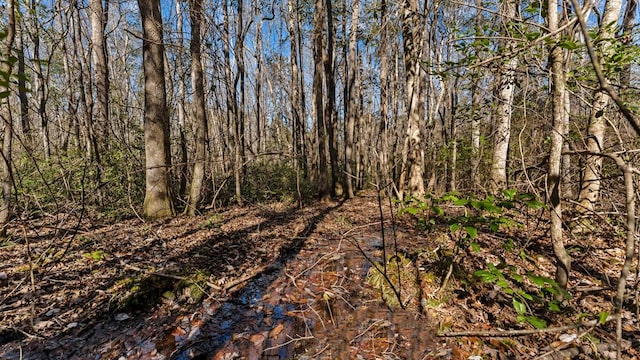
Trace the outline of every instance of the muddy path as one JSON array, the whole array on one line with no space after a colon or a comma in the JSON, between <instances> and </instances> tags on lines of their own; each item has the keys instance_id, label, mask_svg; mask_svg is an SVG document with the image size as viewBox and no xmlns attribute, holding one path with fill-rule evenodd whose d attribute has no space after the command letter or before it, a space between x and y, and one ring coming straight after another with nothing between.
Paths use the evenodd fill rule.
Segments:
<instances>
[{"instance_id":1,"label":"muddy path","mask_svg":"<svg viewBox=\"0 0 640 360\"><path fill-rule=\"evenodd\" d=\"M2 320L0 331L0 359L162 359L411 358L424 358L435 351L434 330L424 313L415 308L390 310L365 280L372 262L381 258L380 220L375 197L364 196L344 203L317 204L301 209L282 204L249 207L193 218L178 218L156 223L142 223L136 220L115 224L96 224L86 220L72 232L59 230L70 226L59 219L39 219L23 229L26 236L16 236L12 246L0 250L1 271L6 277L0 285Z\"/></svg>"}]
</instances>

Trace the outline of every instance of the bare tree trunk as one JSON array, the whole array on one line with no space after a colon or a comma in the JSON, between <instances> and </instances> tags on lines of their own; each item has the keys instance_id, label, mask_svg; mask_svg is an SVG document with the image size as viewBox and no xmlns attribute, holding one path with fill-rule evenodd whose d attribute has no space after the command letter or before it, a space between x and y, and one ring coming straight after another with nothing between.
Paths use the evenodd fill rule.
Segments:
<instances>
[{"instance_id":1,"label":"bare tree trunk","mask_svg":"<svg viewBox=\"0 0 640 360\"><path fill-rule=\"evenodd\" d=\"M186 193L188 156L186 136L185 133L185 120L186 116L185 103L186 98L185 89L184 66L181 48L184 44L182 1L176 1L176 10L177 24L176 22L178 49L176 53L176 69L178 86L177 103L177 110L180 154L181 162L177 167L177 171L179 175L179 185L178 196L189 196Z\"/></svg>"},{"instance_id":2,"label":"bare tree trunk","mask_svg":"<svg viewBox=\"0 0 640 360\"><path fill-rule=\"evenodd\" d=\"M380 122L377 148L379 152L379 167L378 169L380 185L386 187L392 177L391 170L389 167L389 150L388 129L389 97L388 99L389 85L389 63L388 58L389 54L388 47L388 39L387 30L389 26L389 17L386 0L381 0L380 7L381 14L380 35L379 55L380 67Z\"/></svg>"},{"instance_id":3,"label":"bare tree trunk","mask_svg":"<svg viewBox=\"0 0 640 360\"><path fill-rule=\"evenodd\" d=\"M478 171L481 160L481 131L482 109L483 107L481 94L482 90L481 85L483 77L480 73L472 77L474 84L472 89L471 110L471 181L474 189L478 189L480 185L480 181ZM477 11L475 24L476 32L480 32L484 21L482 9L482 0L476 0ZM481 49L477 46L476 51L476 57ZM478 33L477 36L481 36L483 34Z\"/></svg>"},{"instance_id":4,"label":"bare tree trunk","mask_svg":"<svg viewBox=\"0 0 640 360\"><path fill-rule=\"evenodd\" d=\"M82 53L83 43L81 28L81 21L79 12L79 8L77 0L73 0L72 4L73 38L73 52L77 69L75 69L76 77L75 81L78 85L79 103L82 107L82 112L78 111L79 116L77 124L81 129L84 139L84 150L88 159L91 159L97 148L97 143L93 127L93 123L91 114L92 102L90 94L90 85L87 80L91 77L87 73L88 63ZM48 135L48 130L45 125L42 130Z\"/></svg>"},{"instance_id":5,"label":"bare tree trunk","mask_svg":"<svg viewBox=\"0 0 640 360\"><path fill-rule=\"evenodd\" d=\"M204 90L204 82L203 69L201 57L201 33L202 11L202 0L190 0L191 42L190 46L192 83L194 87L193 101L194 105L195 145L194 165L193 170L187 212L191 216L195 215L198 204L201 198L201 191L204 183L205 171L208 128Z\"/></svg>"},{"instance_id":6,"label":"bare tree trunk","mask_svg":"<svg viewBox=\"0 0 640 360\"><path fill-rule=\"evenodd\" d=\"M40 26L38 22L39 4L37 0L30 0L29 16L31 20L32 31L29 32L33 45L33 56L35 60L35 72L34 87L33 91L35 95L37 113L40 120L42 145L43 145L45 159L50 159L51 155L51 143L49 129L49 118L46 109L46 100L47 84L43 73L42 62L40 56Z\"/></svg>"},{"instance_id":7,"label":"bare tree trunk","mask_svg":"<svg viewBox=\"0 0 640 360\"><path fill-rule=\"evenodd\" d=\"M496 94L497 102L495 117L495 126L493 146L490 187L491 191L496 192L501 190L507 187L507 164L510 136L511 118L513 107L513 100L515 88L515 71L517 67L518 61L513 52L517 45L513 40L509 40L510 33L507 29L507 25L516 18L518 0L504 0L502 4L501 14L502 22L503 34L506 38L500 46L506 55L510 57L505 63L501 65L501 70Z\"/></svg>"},{"instance_id":8,"label":"bare tree trunk","mask_svg":"<svg viewBox=\"0 0 640 360\"><path fill-rule=\"evenodd\" d=\"M551 226L550 230L554 253L557 260L555 280L560 288L566 291L571 268L571 258L564 246L562 216L561 185L562 181L561 172L563 141L565 122L565 110L566 86L563 50L557 44L560 40L560 34L555 34L559 28L558 0L547 0L548 16L548 27L554 41L550 46L550 54L549 58L551 71L551 76L553 111L553 124L551 134L551 147L549 157L549 175L550 199L551 205L550 210ZM556 294L556 300L561 301L564 297L562 293Z\"/></svg>"},{"instance_id":9,"label":"bare tree trunk","mask_svg":"<svg viewBox=\"0 0 640 360\"><path fill-rule=\"evenodd\" d=\"M256 58L255 93L256 100L255 137L255 146L254 148L256 153L264 152L263 143L263 133L262 129L263 125L262 114L263 109L262 104L262 85L263 77L262 50L263 46L262 41L262 33L263 19L259 9L257 8L257 13L258 21L256 27L256 36L255 40L256 52L255 56Z\"/></svg>"},{"instance_id":10,"label":"bare tree trunk","mask_svg":"<svg viewBox=\"0 0 640 360\"><path fill-rule=\"evenodd\" d=\"M337 119L334 70L334 38L335 28L333 20L332 7L332 0L325 0L327 24L327 50L324 63L325 75L325 83L327 94L325 117L327 126L328 144L329 155L331 170L331 176L330 195L335 198L337 185L339 169L338 164L337 140L335 135L337 128Z\"/></svg>"},{"instance_id":11,"label":"bare tree trunk","mask_svg":"<svg viewBox=\"0 0 640 360\"><path fill-rule=\"evenodd\" d=\"M315 11L313 17L313 40L314 62L313 95L314 99L313 103L315 111L318 155L318 176L317 180L318 192L318 197L324 201L329 195L326 156L326 148L327 140L324 113L324 99L323 82L324 62L323 55L324 51L323 40L323 33L324 29L323 22L325 9L324 8L323 0L315 0Z\"/></svg>"},{"instance_id":12,"label":"bare tree trunk","mask_svg":"<svg viewBox=\"0 0 640 360\"><path fill-rule=\"evenodd\" d=\"M581 187L578 199L577 211L581 214L585 215L595 211L595 205L599 197L601 182L601 172L603 160L602 156L596 154L603 152L604 147L606 124L605 113L610 101L609 95L605 92L598 89L594 93L589 119L588 136L586 139L588 155L582 172L581 180ZM618 22L622 4L622 0L607 0L600 26L598 46L605 57L611 53L612 49L612 40L616 33L616 27L612 25ZM587 217L583 217L578 227L573 229L577 231L588 231L592 230L592 226L589 222Z\"/></svg>"},{"instance_id":13,"label":"bare tree trunk","mask_svg":"<svg viewBox=\"0 0 640 360\"><path fill-rule=\"evenodd\" d=\"M17 71L20 76L18 78L18 91L20 103L20 132L24 142L28 149L30 148L31 141L29 113L29 108L27 92L25 60L23 36L24 28L22 25L17 28L16 44L17 58Z\"/></svg>"},{"instance_id":14,"label":"bare tree trunk","mask_svg":"<svg viewBox=\"0 0 640 360\"><path fill-rule=\"evenodd\" d=\"M300 182L300 173L301 167L306 168L305 162L303 158L304 131L300 131L303 125L304 104L302 100L301 101L303 88L299 77L301 73L298 62L299 58L298 54L300 50L298 44L298 33L299 29L298 12L298 4L297 0L288 0L288 8L287 25L290 38L290 50L291 54L290 58L291 78L291 112L293 120L291 132L292 134L292 149L294 170L296 174L296 181L298 189ZM298 200L300 204L302 200L299 195Z\"/></svg>"},{"instance_id":15,"label":"bare tree trunk","mask_svg":"<svg viewBox=\"0 0 640 360\"><path fill-rule=\"evenodd\" d=\"M109 76L107 64L107 58L105 32L106 18L106 14L103 8L102 0L89 0L89 6L90 14L92 51L95 97L93 104L92 123L103 129L108 129L110 125L109 122ZM95 161L96 177L96 185L99 199L103 198L100 194L101 170L101 161L99 149L94 141L95 147L91 161ZM98 136L106 139L108 135L104 130Z\"/></svg>"},{"instance_id":16,"label":"bare tree trunk","mask_svg":"<svg viewBox=\"0 0 640 360\"><path fill-rule=\"evenodd\" d=\"M624 14L622 25L622 33L621 40L624 45L629 45L633 42L632 33L635 26L636 10L638 6L638 0L627 0L627 2ZM621 86L625 89L630 87L631 71L631 63L625 65L622 71L620 76L620 80Z\"/></svg>"},{"instance_id":17,"label":"bare tree trunk","mask_svg":"<svg viewBox=\"0 0 640 360\"><path fill-rule=\"evenodd\" d=\"M354 144L354 136L358 105L357 94L355 86L356 84L356 77L358 69L357 54L357 33L359 18L359 12L360 4L359 0L353 0L352 7L352 11L351 28L349 38L347 61L347 94L346 109L347 115L345 118L345 132L344 136L345 142L344 158L345 168L343 181L344 187L345 197L350 198L354 197L353 178L356 174L355 169L355 161L353 152Z\"/></svg>"},{"instance_id":18,"label":"bare tree trunk","mask_svg":"<svg viewBox=\"0 0 640 360\"><path fill-rule=\"evenodd\" d=\"M245 76L244 53L244 12L243 0L237 0L237 4L238 18L236 24L235 58L238 69L233 85L234 93L236 90L236 85L240 82L240 102L236 102L236 108L235 139L236 139L234 175L236 186L236 202L239 206L243 204L242 195L242 178L244 173L245 147L246 140L244 128L245 118Z\"/></svg>"},{"instance_id":19,"label":"bare tree trunk","mask_svg":"<svg viewBox=\"0 0 640 360\"><path fill-rule=\"evenodd\" d=\"M14 2L9 0L6 4L6 11L8 15L7 23L6 34L2 48L2 57L0 64L0 117L4 131L3 138L2 154L0 161L0 189L1 193L0 214L0 237L6 237L7 233L7 226L10 220L11 214L12 178L12 154L13 122L12 113L9 98L11 95L10 81L13 68L12 63L8 61L8 57L12 54L16 31Z\"/></svg>"},{"instance_id":20,"label":"bare tree trunk","mask_svg":"<svg viewBox=\"0 0 640 360\"><path fill-rule=\"evenodd\" d=\"M168 169L170 165L169 122L166 103L166 93L164 67L164 51L162 27L162 20L159 0L138 0L138 4L143 28L143 51L144 83L145 102L144 107L144 130L146 162L146 189L143 210L144 215L149 218L161 218L173 215L172 199L170 194Z\"/></svg>"},{"instance_id":21,"label":"bare tree trunk","mask_svg":"<svg viewBox=\"0 0 640 360\"><path fill-rule=\"evenodd\" d=\"M420 119L420 93L420 62L423 44L419 15L419 6L417 0L404 0L402 4L402 26L405 72L406 72L407 110L408 117L406 137L403 151L402 170L399 183L399 196L402 200L405 196L422 197L425 192L423 173L424 169L424 160Z\"/></svg>"}]
</instances>

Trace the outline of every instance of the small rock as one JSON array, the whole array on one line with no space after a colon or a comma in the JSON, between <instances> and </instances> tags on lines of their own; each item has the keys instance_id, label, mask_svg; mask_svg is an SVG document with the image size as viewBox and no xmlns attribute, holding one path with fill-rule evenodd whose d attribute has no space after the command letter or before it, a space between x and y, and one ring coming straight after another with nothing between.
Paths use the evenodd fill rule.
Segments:
<instances>
[{"instance_id":1,"label":"small rock","mask_svg":"<svg viewBox=\"0 0 640 360\"><path fill-rule=\"evenodd\" d=\"M54 308L48 311L47 311L45 315L48 317L51 317L59 313L60 311L60 309L58 308Z\"/></svg>"},{"instance_id":2,"label":"small rock","mask_svg":"<svg viewBox=\"0 0 640 360\"><path fill-rule=\"evenodd\" d=\"M8 278L8 276L6 272L0 272L0 280L7 280Z\"/></svg>"},{"instance_id":3,"label":"small rock","mask_svg":"<svg viewBox=\"0 0 640 360\"><path fill-rule=\"evenodd\" d=\"M565 343L570 343L577 339L577 334L563 334L559 336L559 340Z\"/></svg>"},{"instance_id":4,"label":"small rock","mask_svg":"<svg viewBox=\"0 0 640 360\"><path fill-rule=\"evenodd\" d=\"M78 324L77 322L72 322L68 324L67 323L65 330L67 330L75 328L79 325Z\"/></svg>"},{"instance_id":5,"label":"small rock","mask_svg":"<svg viewBox=\"0 0 640 360\"><path fill-rule=\"evenodd\" d=\"M124 313L119 313L115 315L115 320L118 321L123 321L131 318L128 314Z\"/></svg>"}]
</instances>

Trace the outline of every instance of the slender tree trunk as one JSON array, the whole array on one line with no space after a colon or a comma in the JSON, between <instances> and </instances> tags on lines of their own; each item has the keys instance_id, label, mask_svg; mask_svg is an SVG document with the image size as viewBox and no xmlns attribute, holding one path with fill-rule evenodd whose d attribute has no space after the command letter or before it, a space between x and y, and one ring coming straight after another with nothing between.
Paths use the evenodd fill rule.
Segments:
<instances>
[{"instance_id":1,"label":"slender tree trunk","mask_svg":"<svg viewBox=\"0 0 640 360\"><path fill-rule=\"evenodd\" d=\"M196 214L197 207L201 197L201 193L204 182L205 172L208 126L206 114L206 105L204 91L204 81L201 51L202 0L190 0L191 42L190 46L192 83L194 88L193 102L194 106L195 146L194 164L188 204L187 213L192 216Z\"/></svg>"},{"instance_id":2,"label":"slender tree trunk","mask_svg":"<svg viewBox=\"0 0 640 360\"><path fill-rule=\"evenodd\" d=\"M29 18L31 19L31 25L33 31L29 32L33 45L33 57L35 60L35 72L34 87L33 91L35 95L37 113L40 120L41 136L45 159L49 160L51 156L51 143L49 129L49 117L46 108L46 91L47 84L45 80L43 66L40 55L40 26L38 22L39 9L39 4L37 0L30 0Z\"/></svg>"},{"instance_id":3,"label":"slender tree trunk","mask_svg":"<svg viewBox=\"0 0 640 360\"><path fill-rule=\"evenodd\" d=\"M245 72L244 45L245 34L244 25L244 11L243 0L237 0L237 24L236 31L235 54L237 69L236 79L234 86L239 83L239 93L240 97L238 105L236 108L237 112L236 120L237 122L236 126L237 138L239 142L240 157L239 158L240 169L239 169L241 176L244 174L245 168L244 162L246 158L246 144L247 140L245 132ZM236 197L241 200L237 203L242 206L242 201L240 197Z\"/></svg>"},{"instance_id":4,"label":"slender tree trunk","mask_svg":"<svg viewBox=\"0 0 640 360\"><path fill-rule=\"evenodd\" d=\"M256 101L255 140L255 152L257 153L264 152L263 143L263 133L262 129L263 125L262 114L263 109L262 104L262 85L263 77L262 50L263 46L262 41L262 30L263 22L262 15L258 9L257 11L258 21L256 27L256 36L255 40L256 52L255 56L256 58L255 92Z\"/></svg>"},{"instance_id":5,"label":"slender tree trunk","mask_svg":"<svg viewBox=\"0 0 640 360\"><path fill-rule=\"evenodd\" d=\"M176 13L177 21L176 25L177 33L178 50L176 52L176 62L177 84L178 92L176 101L177 105L177 111L180 153L181 163L177 168L179 176L179 185L178 196L189 196L186 194L187 180L188 153L187 146L187 142L185 132L186 119L185 100L186 102L184 71L184 62L181 49L184 44L183 13L181 1L176 1Z\"/></svg>"},{"instance_id":6,"label":"slender tree trunk","mask_svg":"<svg viewBox=\"0 0 640 360\"><path fill-rule=\"evenodd\" d=\"M345 118L345 132L344 136L345 142L344 158L345 168L343 180L345 197L350 198L354 197L353 176L357 175L355 171L354 146L354 136L356 119L357 115L358 103L356 88L356 77L358 69L357 54L357 32L359 19L359 15L360 0L353 0L352 7L351 29L349 37L347 64L347 94L346 109L347 115Z\"/></svg>"},{"instance_id":7,"label":"slender tree trunk","mask_svg":"<svg viewBox=\"0 0 640 360\"><path fill-rule=\"evenodd\" d=\"M303 88L301 85L299 65L298 62L299 58L298 54L300 50L298 46L298 33L299 29L298 14L298 4L296 0L288 0L287 26L290 37L290 71L291 77L290 81L291 91L291 109L292 123L291 127L292 141L291 145L294 170L296 174L296 181L298 188L300 181L300 173L301 167L307 168L302 156L304 138L304 132L300 130L302 126L304 110L304 104L301 100ZM300 204L302 200L299 195L298 200Z\"/></svg>"},{"instance_id":8,"label":"slender tree trunk","mask_svg":"<svg viewBox=\"0 0 640 360\"><path fill-rule=\"evenodd\" d=\"M422 197L425 192L423 173L424 169L424 160L420 116L421 111L420 106L420 62L423 45L419 14L419 6L417 0L403 0L402 5L402 26L405 72L406 72L407 112L408 116L407 129L403 152L402 169L399 187L399 196L402 200L405 196Z\"/></svg>"},{"instance_id":9,"label":"slender tree trunk","mask_svg":"<svg viewBox=\"0 0 640 360\"><path fill-rule=\"evenodd\" d=\"M392 175L389 166L389 152L388 131L389 95L388 97L389 87L389 64L388 38L387 31L389 24L389 17L386 0L381 0L380 7L381 14L380 35L379 55L380 69L380 118L379 135L377 138L377 147L379 154L379 166L378 170L379 178L379 182L381 186L386 187L389 183Z\"/></svg>"},{"instance_id":10,"label":"slender tree trunk","mask_svg":"<svg viewBox=\"0 0 640 360\"><path fill-rule=\"evenodd\" d=\"M336 99L335 88L334 65L335 61L334 56L334 38L335 28L333 19L332 0L325 0L327 27L327 38L326 55L324 63L325 86L327 91L325 116L328 139L328 146L331 171L331 176L330 195L335 198L336 194L339 170L338 165L338 160L337 140L335 135L337 128L337 122Z\"/></svg>"},{"instance_id":11,"label":"slender tree trunk","mask_svg":"<svg viewBox=\"0 0 640 360\"><path fill-rule=\"evenodd\" d=\"M95 100L93 103L92 120L93 125L103 129L109 129L109 76L107 62L106 41L105 36L106 14L103 8L102 0L89 0L89 8L91 27L91 33L93 69L94 78ZM89 159L96 162L96 176L95 180L97 185L98 199L102 199L99 185L101 181L101 161L99 149L96 142L94 142L95 146L93 153L93 159ZM98 136L106 141L108 135L105 131L101 131Z\"/></svg>"},{"instance_id":12,"label":"slender tree trunk","mask_svg":"<svg viewBox=\"0 0 640 360\"><path fill-rule=\"evenodd\" d=\"M474 83L472 88L471 111L471 181L474 189L478 189L480 185L480 181L478 171L481 160L481 121L483 116L482 111L483 106L482 101L482 88L481 86L483 78L482 74L474 74L472 78ZM482 0L476 0L477 11L475 25L476 36L483 36L484 32L482 27L484 21L482 9ZM481 50L478 46L476 49L476 57Z\"/></svg>"},{"instance_id":13,"label":"slender tree trunk","mask_svg":"<svg viewBox=\"0 0 640 360\"><path fill-rule=\"evenodd\" d=\"M601 182L601 172L603 160L602 156L596 154L602 152L604 148L606 125L605 113L610 101L609 95L605 91L596 90L593 95L592 105L589 118L588 135L586 139L588 155L582 173L581 180L581 187L578 199L577 209L579 213L585 215L579 225L573 230L580 231L588 231L592 230L592 225L590 224L586 215L594 211L596 203L599 197ZM612 40L616 33L616 26L611 24L616 24L618 20L622 5L622 0L607 0L601 22L599 33L599 40L598 44L605 57L611 53L612 49Z\"/></svg>"},{"instance_id":14,"label":"slender tree trunk","mask_svg":"<svg viewBox=\"0 0 640 360\"><path fill-rule=\"evenodd\" d=\"M0 162L0 189L1 193L0 214L0 237L6 237L7 233L7 226L10 220L11 214L12 178L12 155L13 123L12 112L9 100L11 93L10 81L13 68L12 63L8 61L8 57L12 54L16 31L14 2L9 0L6 4L6 12L8 15L6 31L6 36L2 45L2 56L0 64L0 119L2 120L3 134L3 141L2 152Z\"/></svg>"},{"instance_id":15,"label":"slender tree trunk","mask_svg":"<svg viewBox=\"0 0 640 360\"><path fill-rule=\"evenodd\" d=\"M559 28L558 0L547 0L548 16L548 27L554 41L550 46L550 54L549 59L551 71L552 99L553 104L551 140L551 146L549 158L549 175L550 199L551 205L550 210L551 226L550 230L554 253L556 258L556 271L555 280L560 288L566 291L571 267L571 258L564 246L562 216L561 185L562 181L561 172L562 155L565 120L565 105L566 86L563 50L557 44L560 40L560 34L554 34ZM557 300L563 300L563 293L556 295Z\"/></svg>"},{"instance_id":16,"label":"slender tree trunk","mask_svg":"<svg viewBox=\"0 0 640 360\"><path fill-rule=\"evenodd\" d=\"M146 189L143 210L144 215L149 218L160 218L174 215L169 186L170 149L169 144L169 122L166 103L166 93L164 67L164 51L162 27L162 20L159 0L138 0L138 4L143 28L143 51L144 83L145 102L144 107L144 123L146 182Z\"/></svg>"},{"instance_id":17,"label":"slender tree trunk","mask_svg":"<svg viewBox=\"0 0 640 360\"><path fill-rule=\"evenodd\" d=\"M17 26L16 44L17 56L17 71L20 76L18 78L18 91L20 103L20 127L21 135L26 146L30 148L31 141L29 113L29 108L27 92L26 77L25 59L23 38L24 26Z\"/></svg>"},{"instance_id":18,"label":"slender tree trunk","mask_svg":"<svg viewBox=\"0 0 640 360\"><path fill-rule=\"evenodd\" d=\"M495 125L491 171L490 189L495 193L507 187L507 163L510 137L511 133L511 117L513 109L513 101L515 89L515 71L517 67L518 61L513 52L517 45L513 40L508 40L510 34L506 26L516 18L518 0L503 0L502 5L501 13L503 32L505 39L500 46L509 58L502 64L497 91L497 103L495 117Z\"/></svg>"},{"instance_id":19,"label":"slender tree trunk","mask_svg":"<svg viewBox=\"0 0 640 360\"><path fill-rule=\"evenodd\" d=\"M87 81L90 77L87 73L88 63L82 53L83 43L81 28L81 21L79 11L79 5L77 0L72 0L72 15L71 19L73 23L73 52L77 69L75 69L76 77L75 81L78 86L79 103L82 108L82 112L78 111L79 118L77 123L81 130L84 139L84 150L88 159L91 159L97 148L97 141L94 133L92 117L91 114L92 102L90 94L90 87ZM42 130L48 135L48 130L45 125Z\"/></svg>"},{"instance_id":20,"label":"slender tree trunk","mask_svg":"<svg viewBox=\"0 0 640 360\"><path fill-rule=\"evenodd\" d=\"M317 180L318 192L318 197L323 200L329 196L326 157L326 147L327 141L325 121L323 81L324 63L323 55L324 51L323 40L323 34L324 28L323 23L324 15L324 5L323 0L315 0L315 11L313 17L313 40L314 62L313 93L314 100L313 103L315 111L316 123L318 158L318 176Z\"/></svg>"},{"instance_id":21,"label":"slender tree trunk","mask_svg":"<svg viewBox=\"0 0 640 360\"><path fill-rule=\"evenodd\" d=\"M636 12L638 5L638 0L627 0L622 25L622 33L621 40L624 45L630 45L633 40L633 32L635 25ZM625 89L630 87L631 71L631 63L625 65L622 71L620 76L620 80L621 86Z\"/></svg>"}]
</instances>

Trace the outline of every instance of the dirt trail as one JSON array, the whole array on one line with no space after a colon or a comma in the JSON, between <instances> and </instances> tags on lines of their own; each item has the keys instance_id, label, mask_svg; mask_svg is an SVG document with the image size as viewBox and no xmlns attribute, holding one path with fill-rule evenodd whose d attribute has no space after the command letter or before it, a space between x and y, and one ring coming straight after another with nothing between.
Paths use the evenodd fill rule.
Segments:
<instances>
[{"instance_id":1,"label":"dirt trail","mask_svg":"<svg viewBox=\"0 0 640 360\"><path fill-rule=\"evenodd\" d=\"M180 218L145 224L132 220L124 223L98 226L86 222L78 232L65 234L55 230L46 232L45 219L30 224L28 243L17 236L13 247L1 250L2 270L7 276L0 288L0 295L3 320L0 329L0 358L24 359L256 359L315 358L330 359L421 358L434 353L434 330L425 317L417 311L389 310L365 282L371 259L380 258L380 225L376 197L363 196L343 203L319 204L300 209L281 204L250 207L194 218ZM31 249L34 280L32 284L25 255L27 246ZM11 263L11 258L20 260L21 264Z\"/></svg>"}]
</instances>

